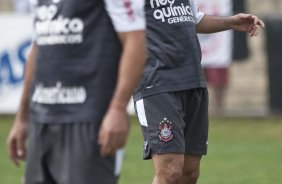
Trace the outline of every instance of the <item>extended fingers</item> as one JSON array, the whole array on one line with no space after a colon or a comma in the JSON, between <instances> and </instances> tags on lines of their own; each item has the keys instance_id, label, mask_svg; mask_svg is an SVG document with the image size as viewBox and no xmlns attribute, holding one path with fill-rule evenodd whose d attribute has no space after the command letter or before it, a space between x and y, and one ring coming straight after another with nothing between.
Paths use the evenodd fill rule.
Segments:
<instances>
[{"instance_id":1,"label":"extended fingers","mask_svg":"<svg viewBox=\"0 0 282 184\"><path fill-rule=\"evenodd\" d=\"M261 26L255 25L249 32L249 36L253 37L251 36L257 36L259 33L259 27Z\"/></svg>"},{"instance_id":2,"label":"extended fingers","mask_svg":"<svg viewBox=\"0 0 282 184\"><path fill-rule=\"evenodd\" d=\"M257 25L260 27L264 28L265 26L264 22L261 20L256 16L252 15L253 23L254 26L258 26Z\"/></svg>"},{"instance_id":3,"label":"extended fingers","mask_svg":"<svg viewBox=\"0 0 282 184\"><path fill-rule=\"evenodd\" d=\"M251 17L253 20L253 25L249 30L249 36L257 36L259 33L259 28L264 28L265 26L264 22L261 20L256 16L252 15L252 17Z\"/></svg>"}]
</instances>

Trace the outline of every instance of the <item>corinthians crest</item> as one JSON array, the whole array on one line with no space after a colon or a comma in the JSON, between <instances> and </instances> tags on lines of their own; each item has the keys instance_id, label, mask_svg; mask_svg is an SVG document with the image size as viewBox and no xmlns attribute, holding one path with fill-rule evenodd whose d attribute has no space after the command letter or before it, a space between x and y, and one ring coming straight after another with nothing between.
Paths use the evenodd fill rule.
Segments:
<instances>
[{"instance_id":1,"label":"corinthians crest","mask_svg":"<svg viewBox=\"0 0 282 184\"><path fill-rule=\"evenodd\" d=\"M160 131L159 136L160 140L166 143L167 143L172 140L174 136L172 130L173 129L172 122L170 121L166 118L164 118L163 121L160 122L159 129Z\"/></svg>"}]
</instances>

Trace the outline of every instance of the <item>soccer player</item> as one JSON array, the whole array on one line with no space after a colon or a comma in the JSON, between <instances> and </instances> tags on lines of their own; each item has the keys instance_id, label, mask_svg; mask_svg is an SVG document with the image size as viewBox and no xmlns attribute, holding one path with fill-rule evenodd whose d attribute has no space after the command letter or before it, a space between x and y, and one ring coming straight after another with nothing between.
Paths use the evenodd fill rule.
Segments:
<instances>
[{"instance_id":1,"label":"soccer player","mask_svg":"<svg viewBox=\"0 0 282 184\"><path fill-rule=\"evenodd\" d=\"M264 23L255 16L248 14L239 14L234 16L220 17L206 15L200 12L194 0L146 0L145 8L147 25L148 63L145 67L142 80L134 96L135 107L142 130L144 138L144 159L152 159L154 164L155 172L153 184L196 184L198 177L201 157L207 153L208 130L208 94L204 75L201 66L201 52L197 36L197 33L213 33L231 29L248 32L250 36L256 36L259 32L260 27L264 27Z\"/></svg>"},{"instance_id":2,"label":"soccer player","mask_svg":"<svg viewBox=\"0 0 282 184\"><path fill-rule=\"evenodd\" d=\"M35 39L27 61L23 94L18 112L7 142L10 158L17 164L27 156L25 184L116 184L120 169L120 156L115 154L119 148L124 146L128 133L128 116L126 112L127 103L140 78L145 62L146 51L145 40L145 31L144 2L140 0L40 0L34 1L36 8L34 25ZM25 143L28 136L28 145L26 150Z\"/></svg>"}]
</instances>

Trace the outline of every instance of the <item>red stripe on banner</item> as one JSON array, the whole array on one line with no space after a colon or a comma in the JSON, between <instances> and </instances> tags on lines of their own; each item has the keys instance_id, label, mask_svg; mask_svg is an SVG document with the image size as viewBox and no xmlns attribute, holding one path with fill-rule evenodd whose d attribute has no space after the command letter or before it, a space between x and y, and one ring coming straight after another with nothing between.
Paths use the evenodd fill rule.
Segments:
<instances>
[{"instance_id":1,"label":"red stripe on banner","mask_svg":"<svg viewBox=\"0 0 282 184\"><path fill-rule=\"evenodd\" d=\"M133 21L135 19L134 14L134 12L132 6L131 0L124 0L124 6L127 12L127 14L130 20Z\"/></svg>"}]
</instances>

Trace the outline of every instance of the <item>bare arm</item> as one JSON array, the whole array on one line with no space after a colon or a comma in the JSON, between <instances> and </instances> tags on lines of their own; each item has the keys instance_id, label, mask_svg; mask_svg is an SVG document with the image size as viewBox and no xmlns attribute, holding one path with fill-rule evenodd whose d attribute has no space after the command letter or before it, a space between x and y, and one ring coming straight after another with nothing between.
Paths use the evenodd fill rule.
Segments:
<instances>
[{"instance_id":1,"label":"bare arm","mask_svg":"<svg viewBox=\"0 0 282 184\"><path fill-rule=\"evenodd\" d=\"M35 64L36 45L37 44L33 43L29 54L27 58L27 60L25 68L25 77L23 91L20 104L16 117L17 120L24 122L28 121L29 107L29 100L31 84L33 79L34 68Z\"/></svg>"},{"instance_id":2,"label":"bare arm","mask_svg":"<svg viewBox=\"0 0 282 184\"><path fill-rule=\"evenodd\" d=\"M134 31L136 32L120 33L119 32L119 36L123 46L123 51L119 68L118 83L113 97L111 103L110 108L117 108L126 110L127 105L132 94L138 83L142 73L145 62L146 51L145 42L145 31Z\"/></svg>"},{"instance_id":3,"label":"bare arm","mask_svg":"<svg viewBox=\"0 0 282 184\"><path fill-rule=\"evenodd\" d=\"M27 58L26 66L25 71L25 77L22 97L21 98L20 105L16 115L15 121L11 130L8 138L7 141L8 150L10 158L18 167L19 164L19 160L21 160L25 159L26 153L25 142L27 138L27 133L29 109L29 103L30 89L33 77L35 59L36 47L35 43L33 43L31 50Z\"/></svg>"},{"instance_id":4,"label":"bare arm","mask_svg":"<svg viewBox=\"0 0 282 184\"><path fill-rule=\"evenodd\" d=\"M136 31L132 32L118 33L123 46L123 50L119 67L118 82L107 113L103 120L102 125L99 136L99 143L101 146L101 156L107 156L114 153L118 148L123 147L126 142L127 137L129 129L128 115L126 111L127 105L132 94L140 79L145 63L146 50L145 45L145 31Z\"/></svg>"},{"instance_id":5,"label":"bare arm","mask_svg":"<svg viewBox=\"0 0 282 184\"><path fill-rule=\"evenodd\" d=\"M219 17L215 16L205 15L196 27L196 29L198 33L213 33L227 30L232 29L237 31L248 32L250 36L256 36L259 32L259 28L264 28L264 23L257 17L253 15L249 14L237 14L237 15L225 17Z\"/></svg>"}]
</instances>

